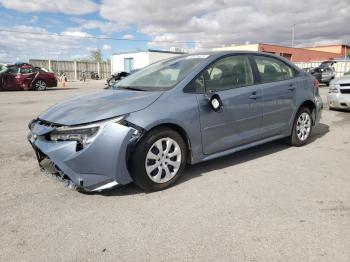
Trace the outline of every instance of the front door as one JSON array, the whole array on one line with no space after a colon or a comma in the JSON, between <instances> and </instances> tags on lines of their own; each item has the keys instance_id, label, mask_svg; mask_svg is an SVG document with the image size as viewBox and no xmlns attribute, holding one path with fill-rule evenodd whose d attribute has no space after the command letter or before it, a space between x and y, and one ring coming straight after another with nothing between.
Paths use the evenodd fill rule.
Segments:
<instances>
[{"instance_id":1,"label":"front door","mask_svg":"<svg viewBox=\"0 0 350 262\"><path fill-rule=\"evenodd\" d=\"M261 135L262 107L262 94L260 88L254 84L254 78L248 57L245 55L235 55L223 58L215 62L201 73L196 80L196 85L204 85L205 93L197 95L200 114L201 130L203 149L204 154L210 154L253 142L260 139ZM223 106L219 112L214 111L209 104L209 99L212 93L218 94L222 101Z\"/></svg>"}]
</instances>

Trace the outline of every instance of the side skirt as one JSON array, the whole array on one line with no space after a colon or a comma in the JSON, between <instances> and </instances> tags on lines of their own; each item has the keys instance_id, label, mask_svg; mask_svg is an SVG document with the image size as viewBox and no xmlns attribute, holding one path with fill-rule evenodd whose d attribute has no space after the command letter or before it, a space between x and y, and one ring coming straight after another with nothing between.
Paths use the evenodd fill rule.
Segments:
<instances>
[{"instance_id":1,"label":"side skirt","mask_svg":"<svg viewBox=\"0 0 350 262\"><path fill-rule=\"evenodd\" d=\"M209 155L204 157L200 162L202 162L210 160L224 156L240 151L263 144L276 140L286 137L285 135L279 135L258 141L248 144L233 148L223 151Z\"/></svg>"}]
</instances>

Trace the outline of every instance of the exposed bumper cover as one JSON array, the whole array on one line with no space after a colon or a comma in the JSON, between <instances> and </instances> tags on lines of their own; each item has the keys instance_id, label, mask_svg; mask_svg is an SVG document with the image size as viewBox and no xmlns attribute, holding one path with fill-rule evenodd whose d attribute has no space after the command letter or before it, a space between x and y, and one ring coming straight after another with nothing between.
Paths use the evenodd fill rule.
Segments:
<instances>
[{"instance_id":1,"label":"exposed bumper cover","mask_svg":"<svg viewBox=\"0 0 350 262\"><path fill-rule=\"evenodd\" d=\"M132 180L127 168L126 158L128 145L132 139L135 129L115 123L108 123L102 127L102 129L92 143L82 150L77 150L77 142L73 141L54 142L46 140L42 138L43 134L48 133L52 131L52 127L46 127L39 124L34 124L28 137L37 155L39 163L46 157L54 164L56 170L59 170L60 175L68 177L77 187L87 191L101 190L112 187L118 184L126 184L131 182Z\"/></svg>"}]
</instances>

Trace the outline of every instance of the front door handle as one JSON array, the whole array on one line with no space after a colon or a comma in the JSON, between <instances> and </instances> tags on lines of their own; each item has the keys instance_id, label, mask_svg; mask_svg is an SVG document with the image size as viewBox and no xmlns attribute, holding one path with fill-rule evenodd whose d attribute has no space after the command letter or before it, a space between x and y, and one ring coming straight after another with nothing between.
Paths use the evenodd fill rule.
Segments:
<instances>
[{"instance_id":1,"label":"front door handle","mask_svg":"<svg viewBox=\"0 0 350 262\"><path fill-rule=\"evenodd\" d=\"M293 84L290 84L288 88L288 90L293 91L295 90L295 88Z\"/></svg>"},{"instance_id":2,"label":"front door handle","mask_svg":"<svg viewBox=\"0 0 350 262\"><path fill-rule=\"evenodd\" d=\"M254 100L261 97L260 96L259 93L258 95L256 91L255 91L253 92L252 93L249 97L250 99L254 99Z\"/></svg>"}]
</instances>

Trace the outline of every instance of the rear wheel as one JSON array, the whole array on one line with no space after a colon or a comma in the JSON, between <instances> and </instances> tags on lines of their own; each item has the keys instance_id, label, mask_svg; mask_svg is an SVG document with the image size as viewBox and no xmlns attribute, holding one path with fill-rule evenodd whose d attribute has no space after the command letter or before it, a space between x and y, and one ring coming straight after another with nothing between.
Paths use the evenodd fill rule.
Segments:
<instances>
[{"instance_id":1,"label":"rear wheel","mask_svg":"<svg viewBox=\"0 0 350 262\"><path fill-rule=\"evenodd\" d=\"M140 141L132 155L130 168L135 184L147 191L155 191L165 189L174 183L182 174L186 164L187 154L186 145L181 136L175 131L169 128L157 128L149 133Z\"/></svg>"},{"instance_id":2,"label":"rear wheel","mask_svg":"<svg viewBox=\"0 0 350 262\"><path fill-rule=\"evenodd\" d=\"M35 90L38 91L42 91L46 90L47 86L46 82L42 80L36 80L33 84Z\"/></svg>"},{"instance_id":3,"label":"rear wheel","mask_svg":"<svg viewBox=\"0 0 350 262\"><path fill-rule=\"evenodd\" d=\"M301 146L305 144L310 140L312 129L312 117L310 109L306 107L302 107L298 111L294 121L292 132L291 136L288 138L288 142L290 145L297 146Z\"/></svg>"}]
</instances>

